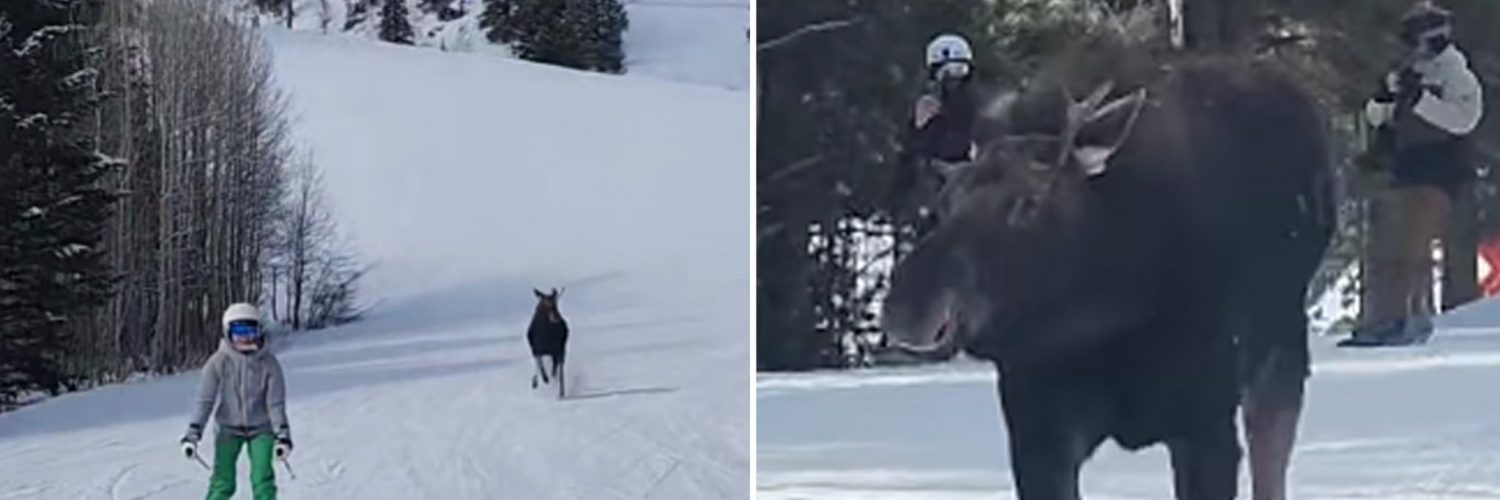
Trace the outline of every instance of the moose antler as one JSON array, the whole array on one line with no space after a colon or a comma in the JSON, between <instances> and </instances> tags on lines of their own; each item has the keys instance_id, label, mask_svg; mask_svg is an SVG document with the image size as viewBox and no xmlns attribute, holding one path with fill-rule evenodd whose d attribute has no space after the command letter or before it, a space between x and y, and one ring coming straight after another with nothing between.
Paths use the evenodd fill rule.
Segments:
<instances>
[{"instance_id":1,"label":"moose antler","mask_svg":"<svg viewBox=\"0 0 1500 500\"><path fill-rule=\"evenodd\" d=\"M1097 120L1114 112L1118 109L1128 106L1131 108L1121 131L1112 144L1103 149L1106 157L1119 149L1130 136L1135 124L1143 109L1146 101L1146 91L1143 87L1127 96L1120 98L1097 110L1091 120ZM1101 159L1099 163L1101 170L1103 164Z\"/></svg>"},{"instance_id":2,"label":"moose antler","mask_svg":"<svg viewBox=\"0 0 1500 500\"><path fill-rule=\"evenodd\" d=\"M1071 156L1081 161L1090 175L1102 172L1106 159L1120 148L1128 138L1145 104L1146 90L1143 88L1105 104L1104 100L1113 88L1113 81L1109 80L1100 85L1088 97L1081 101L1074 101L1065 89L1068 102L1066 122L1060 138L1059 155L1055 165L1060 168L1067 164ZM1128 107L1129 111L1125 123L1113 143L1106 146L1092 146L1077 149L1075 142L1084 127L1114 114Z\"/></svg>"},{"instance_id":3,"label":"moose antler","mask_svg":"<svg viewBox=\"0 0 1500 500\"><path fill-rule=\"evenodd\" d=\"M1069 91L1064 87L1064 94L1067 100L1066 121L1060 139L1058 156L1055 165L1060 168L1065 167L1073 148L1073 145L1082 128L1102 115L1100 105L1113 88L1113 80L1106 80L1091 93L1088 97L1081 101L1074 101ZM1109 110L1114 108L1115 102L1104 109Z\"/></svg>"}]
</instances>

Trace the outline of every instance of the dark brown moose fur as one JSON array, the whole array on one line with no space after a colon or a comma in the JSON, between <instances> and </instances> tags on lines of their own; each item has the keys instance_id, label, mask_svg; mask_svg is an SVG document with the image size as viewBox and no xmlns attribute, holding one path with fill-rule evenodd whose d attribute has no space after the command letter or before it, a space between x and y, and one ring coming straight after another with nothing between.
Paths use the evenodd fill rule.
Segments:
<instances>
[{"instance_id":1,"label":"dark brown moose fur","mask_svg":"<svg viewBox=\"0 0 1500 500\"><path fill-rule=\"evenodd\" d=\"M897 264L882 322L892 344L911 352L967 353L996 363L1014 478L1022 500L1077 499L1079 467L1106 438L1131 450L1164 442L1170 449L1178 499L1225 500L1235 498L1239 448L1234 416L1242 394L1268 408L1299 409L1307 366L1305 297L1308 284L1332 235L1334 214L1324 122L1315 102L1272 61L1162 60L1131 47L1094 47L1062 59L1033 80L1010 107L1006 134L988 140L977 163L947 179L938 204L942 222Z\"/></svg>"}]
</instances>

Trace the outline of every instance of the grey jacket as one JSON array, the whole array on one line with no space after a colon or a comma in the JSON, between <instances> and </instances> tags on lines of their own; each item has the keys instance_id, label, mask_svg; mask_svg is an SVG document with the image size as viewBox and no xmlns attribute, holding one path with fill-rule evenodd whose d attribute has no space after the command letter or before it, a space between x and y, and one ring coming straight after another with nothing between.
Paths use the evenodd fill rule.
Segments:
<instances>
[{"instance_id":1,"label":"grey jacket","mask_svg":"<svg viewBox=\"0 0 1500 500\"><path fill-rule=\"evenodd\" d=\"M208 416L212 411L220 433L248 437L273 432L278 439L291 440L285 409L285 384L282 368L274 355L264 348L250 353L242 353L232 348L225 340L203 367L201 383L185 440L198 441Z\"/></svg>"}]
</instances>

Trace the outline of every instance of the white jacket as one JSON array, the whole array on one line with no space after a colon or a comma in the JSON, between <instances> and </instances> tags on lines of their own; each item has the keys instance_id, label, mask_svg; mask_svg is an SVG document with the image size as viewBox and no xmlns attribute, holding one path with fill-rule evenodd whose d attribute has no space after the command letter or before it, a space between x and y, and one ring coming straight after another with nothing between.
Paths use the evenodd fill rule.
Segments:
<instances>
[{"instance_id":1,"label":"white jacket","mask_svg":"<svg viewBox=\"0 0 1500 500\"><path fill-rule=\"evenodd\" d=\"M1455 45L1451 45L1435 57L1412 64L1412 69L1421 75L1423 86L1440 89L1437 94L1424 89L1419 99L1412 109L1414 114L1435 127L1455 135L1467 135L1477 127L1483 115L1482 87L1475 74L1470 70L1466 56ZM1377 102L1371 99L1366 106L1365 113L1367 121L1374 126L1381 126L1389 122L1394 114L1394 104ZM1399 75L1394 72L1386 76L1386 84L1388 89L1395 93Z\"/></svg>"}]
</instances>

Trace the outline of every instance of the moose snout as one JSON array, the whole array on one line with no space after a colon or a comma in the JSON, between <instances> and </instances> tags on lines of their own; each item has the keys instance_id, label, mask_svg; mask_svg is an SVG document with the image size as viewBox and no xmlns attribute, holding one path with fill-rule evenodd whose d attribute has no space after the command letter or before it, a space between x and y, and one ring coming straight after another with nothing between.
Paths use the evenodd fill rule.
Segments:
<instances>
[{"instance_id":1,"label":"moose snout","mask_svg":"<svg viewBox=\"0 0 1500 500\"><path fill-rule=\"evenodd\" d=\"M939 297L930 299L919 304L912 304L888 301L883 320L883 326L890 347L898 351L927 356L952 350L960 337L958 316L954 308L955 304L946 293Z\"/></svg>"}]
</instances>

